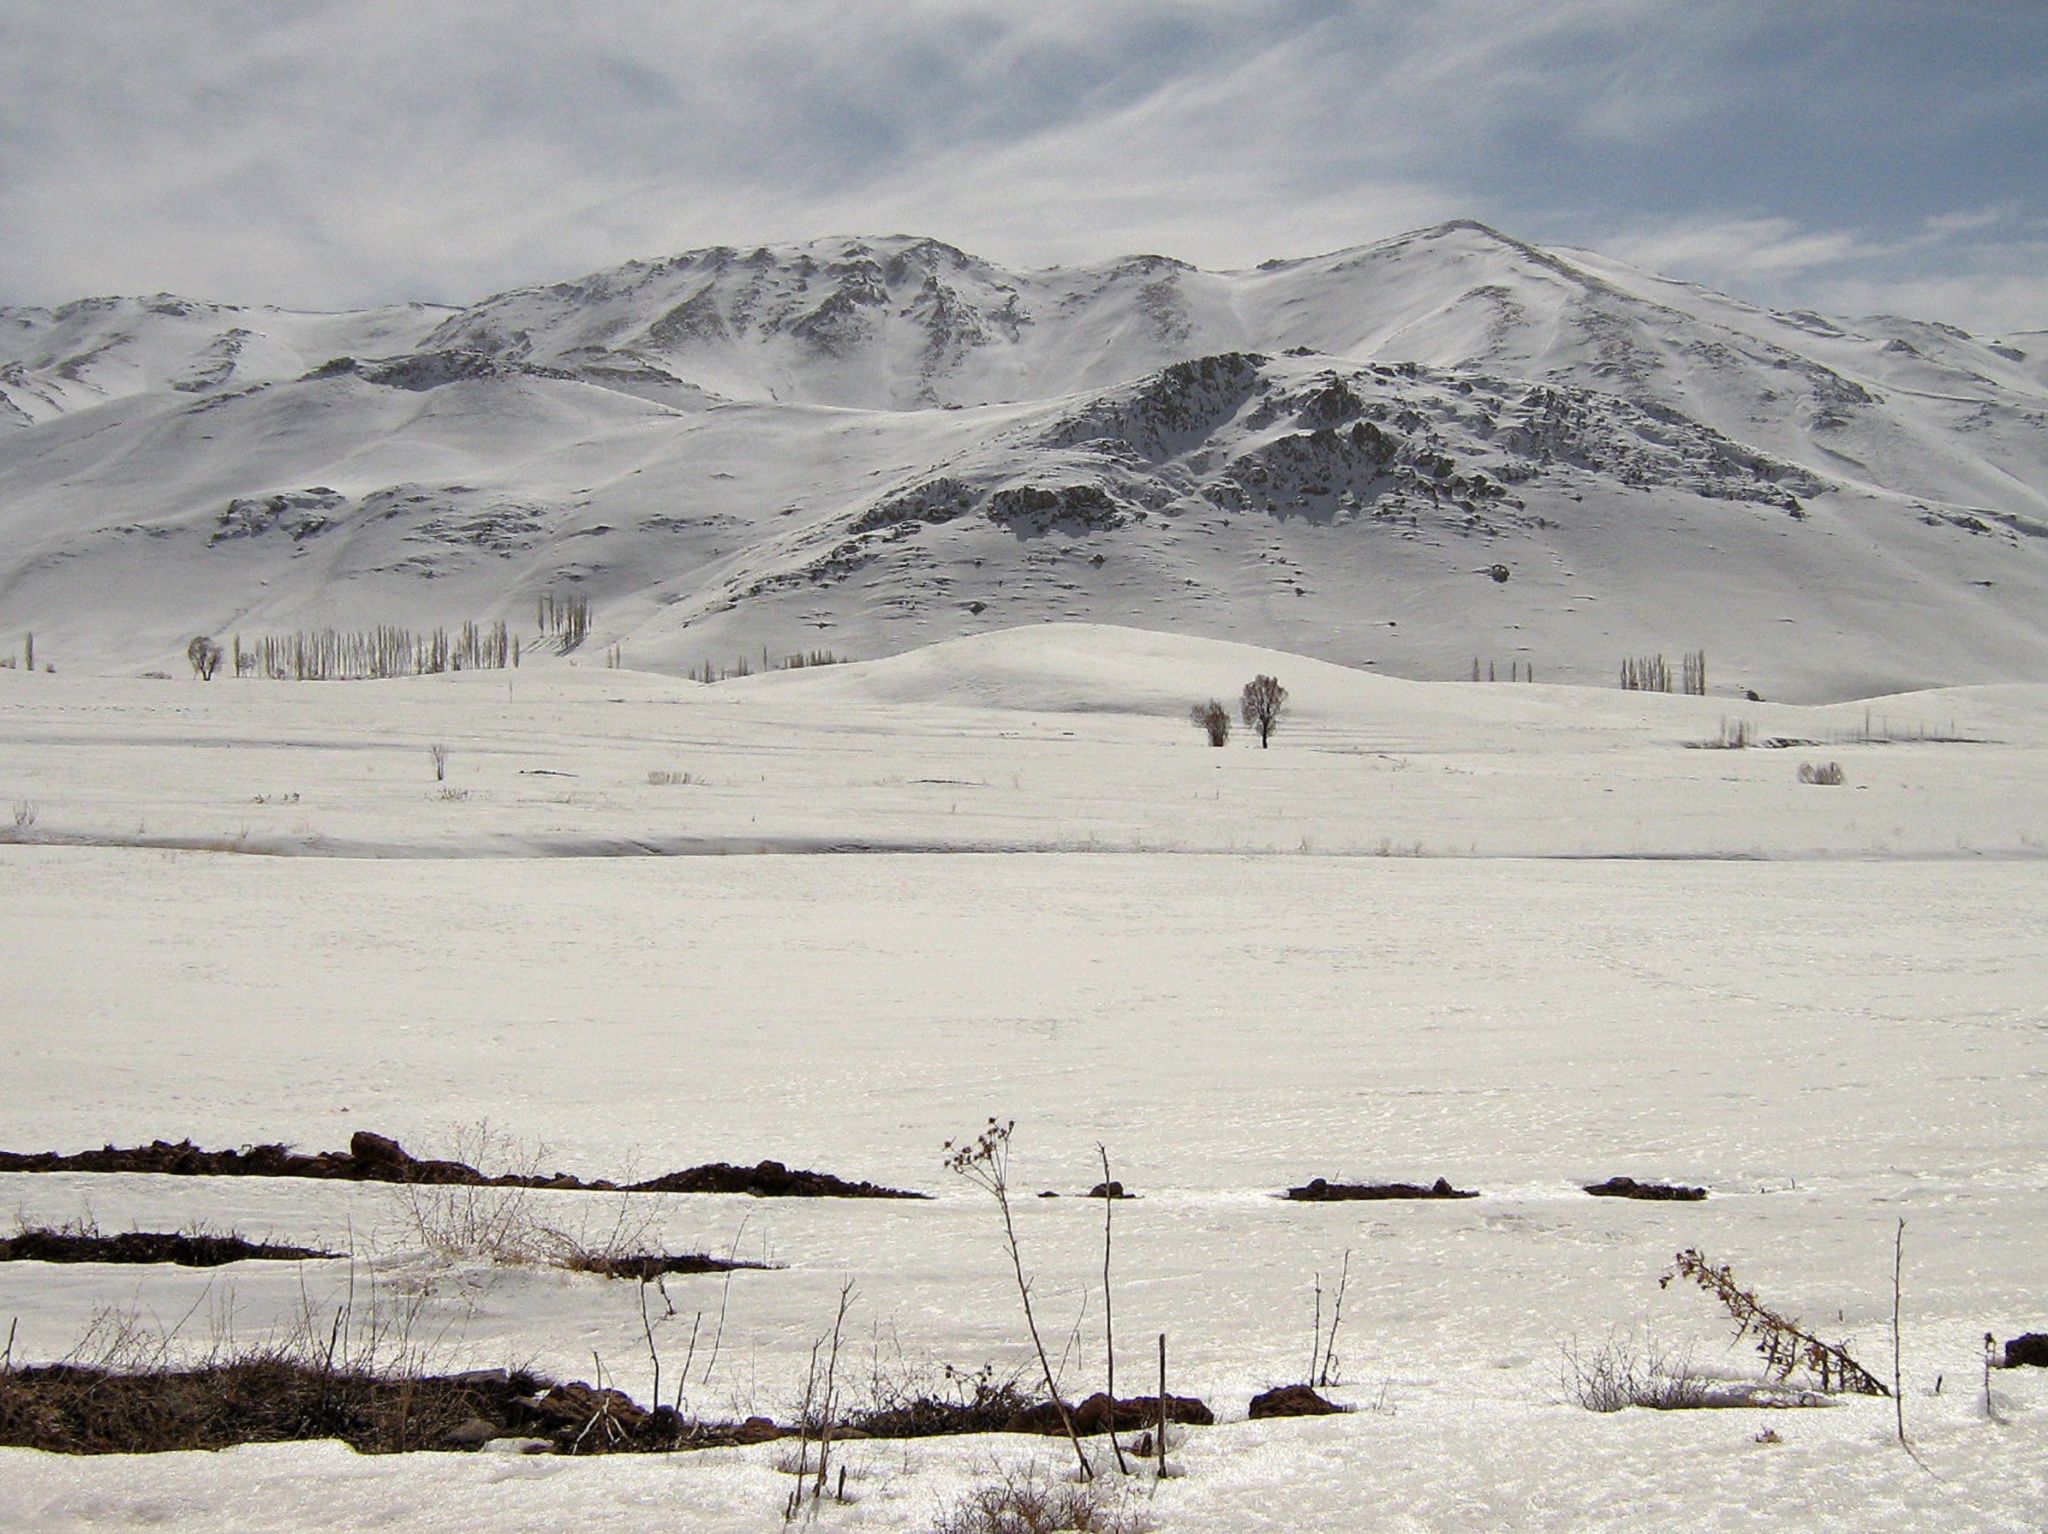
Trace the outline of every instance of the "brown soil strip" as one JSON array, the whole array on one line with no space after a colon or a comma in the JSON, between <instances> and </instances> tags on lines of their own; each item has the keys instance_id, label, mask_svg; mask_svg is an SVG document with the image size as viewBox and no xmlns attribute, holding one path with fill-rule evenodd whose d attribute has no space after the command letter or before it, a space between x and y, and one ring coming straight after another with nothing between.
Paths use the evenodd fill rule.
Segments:
<instances>
[{"instance_id":1,"label":"brown soil strip","mask_svg":"<svg viewBox=\"0 0 2048 1534\"><path fill-rule=\"evenodd\" d=\"M1641 1183L1624 1176L1617 1176L1597 1184L1585 1185L1584 1191L1592 1196L1625 1198L1650 1201L1702 1201L1708 1196L1705 1188L1681 1185L1669 1185L1654 1183Z\"/></svg>"},{"instance_id":2,"label":"brown soil strip","mask_svg":"<svg viewBox=\"0 0 2048 1534\"><path fill-rule=\"evenodd\" d=\"M322 1260L338 1258L341 1254L294 1246L253 1243L235 1234L128 1232L113 1234L32 1228L0 1240L0 1261L35 1261L63 1263L171 1264L192 1267L213 1267L246 1260Z\"/></svg>"},{"instance_id":3,"label":"brown soil strip","mask_svg":"<svg viewBox=\"0 0 2048 1534\"><path fill-rule=\"evenodd\" d=\"M650 1282L665 1275L719 1273L743 1270L770 1271L772 1264L739 1259L722 1258L705 1254L676 1254L648 1253L615 1255L594 1253L584 1253L569 1257L558 1265L573 1271L595 1273L614 1278Z\"/></svg>"},{"instance_id":4,"label":"brown soil strip","mask_svg":"<svg viewBox=\"0 0 2048 1534\"><path fill-rule=\"evenodd\" d=\"M1356 1184L1332 1183L1317 1177L1307 1184L1287 1190L1285 1197L1291 1200L1306 1201L1392 1200L1399 1199L1472 1199L1480 1196L1476 1190L1459 1190L1442 1177L1430 1186L1402 1183Z\"/></svg>"},{"instance_id":5,"label":"brown soil strip","mask_svg":"<svg viewBox=\"0 0 2048 1534\"><path fill-rule=\"evenodd\" d=\"M749 1167L715 1162L627 1186L629 1192L738 1193L764 1197L816 1197L920 1199L930 1195L888 1188L866 1181L848 1181L826 1173L790 1168L770 1159Z\"/></svg>"},{"instance_id":6,"label":"brown soil strip","mask_svg":"<svg viewBox=\"0 0 2048 1534\"><path fill-rule=\"evenodd\" d=\"M524 1372L481 1371L451 1376L394 1377L260 1355L195 1370L128 1373L63 1364L0 1371L0 1445L78 1454L213 1450L246 1443L338 1439L365 1453L474 1448L494 1438L515 1437L557 1453L658 1452L761 1441L782 1431L760 1418L744 1424L687 1422L672 1408L643 1409L622 1393L578 1383L558 1385Z\"/></svg>"},{"instance_id":7,"label":"brown soil strip","mask_svg":"<svg viewBox=\"0 0 2048 1534\"><path fill-rule=\"evenodd\" d=\"M567 1173L487 1175L461 1161L416 1158L390 1138L360 1130L352 1136L349 1150L304 1154L278 1144L256 1145L237 1150L207 1151L187 1141L121 1148L111 1146L70 1155L0 1151L0 1172L144 1173L202 1176L294 1177L415 1184L514 1187L567 1191L696 1192L741 1193L767 1197L925 1198L929 1195L845 1180L826 1173L788 1168L772 1160L747 1168L718 1162L627 1185L605 1179L583 1180Z\"/></svg>"},{"instance_id":8,"label":"brown soil strip","mask_svg":"<svg viewBox=\"0 0 2048 1534\"><path fill-rule=\"evenodd\" d=\"M1110 1431L1135 1432L1157 1425L1161 1398L1155 1395L1112 1401L1105 1393L1097 1392L1076 1406L1068 1406L1068 1416L1077 1435L1090 1436ZM1003 1431L1051 1436L1066 1432L1059 1410L1050 1402L1041 1402L1015 1414L1004 1426ZM1199 1398L1165 1395L1166 1416L1171 1423L1210 1426L1216 1421L1210 1408Z\"/></svg>"}]
</instances>

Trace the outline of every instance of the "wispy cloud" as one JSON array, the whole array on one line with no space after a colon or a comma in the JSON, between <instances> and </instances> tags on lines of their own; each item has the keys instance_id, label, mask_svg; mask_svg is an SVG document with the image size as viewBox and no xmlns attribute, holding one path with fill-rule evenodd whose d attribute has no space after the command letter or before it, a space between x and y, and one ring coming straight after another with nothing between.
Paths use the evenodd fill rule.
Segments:
<instances>
[{"instance_id":1,"label":"wispy cloud","mask_svg":"<svg viewBox=\"0 0 2048 1534\"><path fill-rule=\"evenodd\" d=\"M1443 0L786 0L738 6L701 0L436 0L137 0L81 5L0 1L0 299L50 301L92 291L169 289L304 304L460 297L689 246L903 229L934 233L1014 263L1101 258L1146 248L1223 266L1347 245L1448 216L1478 216L1535 239L1600 246L1677 274L1837 309L1847 296L1939 297L1965 322L2003 324L2036 299L2018 260L2048 204L2048 105L2033 62L2048 52L2048 10L1878 0L1847 26L1841 8L1650 0Z\"/></svg>"},{"instance_id":2,"label":"wispy cloud","mask_svg":"<svg viewBox=\"0 0 2048 1534\"><path fill-rule=\"evenodd\" d=\"M1807 228L1787 218L1694 216L1614 227L1592 242L1599 249L1648 269L1686 277L1757 301L1820 307L1847 315L1879 311L1968 323L1985 332L2048 327L2048 219L2026 215L2015 202L1927 217L1909 227L1879 232Z\"/></svg>"}]
</instances>

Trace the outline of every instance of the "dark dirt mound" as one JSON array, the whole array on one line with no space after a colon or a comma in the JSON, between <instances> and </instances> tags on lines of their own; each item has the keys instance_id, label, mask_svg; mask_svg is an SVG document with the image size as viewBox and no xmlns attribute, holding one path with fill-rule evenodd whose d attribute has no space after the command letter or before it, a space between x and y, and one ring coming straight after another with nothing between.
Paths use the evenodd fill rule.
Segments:
<instances>
[{"instance_id":1,"label":"dark dirt mound","mask_svg":"<svg viewBox=\"0 0 2048 1534\"><path fill-rule=\"evenodd\" d=\"M0 1238L0 1261L37 1261L60 1263L172 1264L193 1267L212 1267L245 1260L314 1260L338 1258L341 1254L293 1246L252 1243L235 1234L127 1232L104 1236L96 1231L73 1231L31 1228L9 1238Z\"/></svg>"},{"instance_id":2,"label":"dark dirt mound","mask_svg":"<svg viewBox=\"0 0 2048 1534\"><path fill-rule=\"evenodd\" d=\"M488 1176L460 1161L414 1158L394 1141L365 1131L354 1134L348 1152L300 1153L280 1144L259 1144L235 1150L206 1151L187 1140L174 1143L158 1140L146 1146L105 1148L72 1154L0 1152L0 1172L146 1173L193 1176L293 1177L422 1184L611 1190L616 1184L604 1181L585 1182L567 1174Z\"/></svg>"},{"instance_id":3,"label":"dark dirt mound","mask_svg":"<svg viewBox=\"0 0 2048 1534\"><path fill-rule=\"evenodd\" d=\"M365 1130L352 1135L349 1150L305 1154L278 1144L261 1144L234 1150L207 1151L187 1141L123 1148L111 1146L70 1155L0 1151L0 1172L154 1173L167 1175L288 1177L418 1184L532 1188L562 1191L619 1191L621 1185L608 1179L583 1180L567 1173L488 1175L461 1161L415 1158L395 1140ZM790 1169L775 1161L764 1161L749 1169L716 1162L626 1186L626 1191L743 1193L771 1197L923 1198L929 1195L886 1188L867 1182L850 1182L822 1172Z\"/></svg>"},{"instance_id":4,"label":"dark dirt mound","mask_svg":"<svg viewBox=\"0 0 2048 1534\"><path fill-rule=\"evenodd\" d=\"M1584 1191L1593 1196L1626 1198L1650 1201L1700 1201L1708 1197L1704 1187L1638 1182L1626 1176L1617 1176L1597 1184L1585 1185Z\"/></svg>"},{"instance_id":5,"label":"dark dirt mound","mask_svg":"<svg viewBox=\"0 0 2048 1534\"><path fill-rule=\"evenodd\" d=\"M2034 1366L2039 1367L2048 1367L2048 1334L2038 1333L2027 1333L2006 1341L2003 1350L2004 1367Z\"/></svg>"},{"instance_id":6,"label":"dark dirt mound","mask_svg":"<svg viewBox=\"0 0 2048 1534\"><path fill-rule=\"evenodd\" d=\"M1468 1199L1480 1196L1477 1191L1456 1189L1443 1177L1428 1187L1408 1183L1338 1184L1317 1178L1303 1186L1289 1189L1285 1195L1288 1199L1305 1201L1391 1200L1398 1199Z\"/></svg>"},{"instance_id":7,"label":"dark dirt mound","mask_svg":"<svg viewBox=\"0 0 2048 1534\"><path fill-rule=\"evenodd\" d=\"M477 1371L460 1375L401 1378L321 1367L285 1357L257 1356L194 1370L123 1374L71 1364L21 1368L0 1373L0 1445L82 1454L210 1450L246 1443L336 1438L365 1453L473 1448L497 1436L532 1438L560 1453L656 1452L757 1441L780 1434L773 1424L692 1423L669 1408L644 1409L620 1392L577 1383L558 1385L522 1371Z\"/></svg>"},{"instance_id":8,"label":"dark dirt mound","mask_svg":"<svg viewBox=\"0 0 2048 1534\"><path fill-rule=\"evenodd\" d=\"M788 1168L778 1161L765 1160L750 1168L724 1163L706 1164L627 1186L632 1192L732 1193L769 1197L823 1197L917 1199L928 1195L883 1187L866 1181L852 1182L822 1172Z\"/></svg>"},{"instance_id":9,"label":"dark dirt mound","mask_svg":"<svg viewBox=\"0 0 2048 1534\"><path fill-rule=\"evenodd\" d=\"M1137 1432L1158 1423L1160 1397L1144 1396L1112 1401L1105 1393L1099 1392L1068 1408L1077 1435L1089 1436L1111 1431L1112 1424L1117 1432ZM1041 1402L1015 1413L1002 1427L1005 1432L1056 1435L1065 1431L1057 1408L1050 1402ZM1213 1425L1215 1419L1208 1405L1196 1398L1169 1395L1164 1399L1169 1422L1204 1426Z\"/></svg>"},{"instance_id":10,"label":"dark dirt mound","mask_svg":"<svg viewBox=\"0 0 2048 1534\"><path fill-rule=\"evenodd\" d=\"M1251 1419L1333 1414L1340 1413L1343 1409L1322 1397L1305 1383L1273 1388L1252 1398L1248 1414Z\"/></svg>"},{"instance_id":11,"label":"dark dirt mound","mask_svg":"<svg viewBox=\"0 0 2048 1534\"><path fill-rule=\"evenodd\" d=\"M701 1253L672 1254L662 1253L632 1253L626 1254L580 1253L563 1260L559 1265L575 1271L601 1274L608 1277L649 1282L664 1275L717 1273L745 1270L765 1271L771 1268L771 1264L734 1258L723 1258Z\"/></svg>"}]
</instances>

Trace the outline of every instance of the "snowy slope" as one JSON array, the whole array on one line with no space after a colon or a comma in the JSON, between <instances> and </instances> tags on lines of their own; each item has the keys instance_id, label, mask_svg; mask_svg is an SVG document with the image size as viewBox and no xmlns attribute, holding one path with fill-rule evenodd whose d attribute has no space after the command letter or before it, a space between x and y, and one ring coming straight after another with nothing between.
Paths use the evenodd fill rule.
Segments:
<instances>
[{"instance_id":1,"label":"snowy slope","mask_svg":"<svg viewBox=\"0 0 2048 1534\"><path fill-rule=\"evenodd\" d=\"M2042 677L2048 656L2048 400L2038 336L1987 341L1935 323L1776 313L1581 252L1552 252L1461 222L1322 257L1218 274L1152 255L1082 268L1012 273L931 239L832 239L746 252L718 248L499 295L460 312L415 307L339 317L221 308L162 297L0 313L0 632L33 629L60 665L167 667L192 633L528 617L537 594L576 590L594 599L592 646L622 644L629 663L680 670L821 648L863 657L1047 618L1102 621L1244 639L1425 679L1531 665L1544 680L1605 680L1627 654L1708 649L1722 685L1796 699Z\"/></svg>"}]
</instances>

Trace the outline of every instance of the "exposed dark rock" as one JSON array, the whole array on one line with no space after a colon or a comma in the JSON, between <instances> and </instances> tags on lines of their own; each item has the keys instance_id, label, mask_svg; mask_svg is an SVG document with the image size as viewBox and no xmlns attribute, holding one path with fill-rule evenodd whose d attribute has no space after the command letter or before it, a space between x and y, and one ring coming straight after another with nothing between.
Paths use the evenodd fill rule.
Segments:
<instances>
[{"instance_id":1,"label":"exposed dark rock","mask_svg":"<svg viewBox=\"0 0 2048 1534\"><path fill-rule=\"evenodd\" d=\"M1130 518L1102 486L1090 483L1048 487L1025 485L999 491L988 499L986 517L1015 531L1045 531L1054 526L1096 530L1120 526Z\"/></svg>"},{"instance_id":2,"label":"exposed dark rock","mask_svg":"<svg viewBox=\"0 0 2048 1534\"><path fill-rule=\"evenodd\" d=\"M1642 1183L1625 1176L1616 1176L1598 1184L1585 1185L1584 1190L1588 1194L1601 1197L1613 1197L1652 1201L1702 1201L1708 1195L1703 1187L1654 1183Z\"/></svg>"},{"instance_id":3,"label":"exposed dark rock","mask_svg":"<svg viewBox=\"0 0 2048 1534\"><path fill-rule=\"evenodd\" d=\"M496 1438L504 1436L504 1430L500 1425L481 1417L472 1417L444 1435L442 1441L447 1447L475 1449Z\"/></svg>"},{"instance_id":4,"label":"exposed dark rock","mask_svg":"<svg viewBox=\"0 0 2048 1534\"><path fill-rule=\"evenodd\" d=\"M1336 1184L1319 1177L1305 1185L1289 1189L1285 1196L1291 1200L1312 1201L1384 1200L1405 1199L1469 1199L1479 1197L1477 1190L1459 1190L1441 1177L1428 1187L1404 1183L1358 1184Z\"/></svg>"},{"instance_id":5,"label":"exposed dark rock","mask_svg":"<svg viewBox=\"0 0 2048 1534\"><path fill-rule=\"evenodd\" d=\"M1249 1409L1250 1419L1320 1415L1340 1413L1343 1409L1322 1397L1307 1384L1295 1384L1270 1389L1252 1398Z\"/></svg>"}]
</instances>

